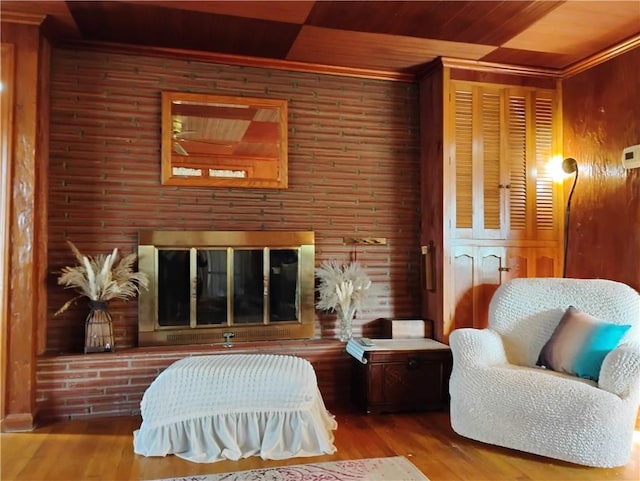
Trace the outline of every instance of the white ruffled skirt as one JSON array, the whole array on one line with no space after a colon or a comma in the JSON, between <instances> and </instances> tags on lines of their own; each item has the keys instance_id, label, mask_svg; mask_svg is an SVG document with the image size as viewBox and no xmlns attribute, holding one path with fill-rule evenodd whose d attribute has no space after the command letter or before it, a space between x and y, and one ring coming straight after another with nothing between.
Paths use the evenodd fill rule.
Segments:
<instances>
[{"instance_id":1,"label":"white ruffled skirt","mask_svg":"<svg viewBox=\"0 0 640 481\"><path fill-rule=\"evenodd\" d=\"M134 433L134 452L146 456L162 456L173 454L193 462L209 463L225 459L234 460L256 455L266 459L273 459L330 454L335 452L333 430L337 429L337 422L325 408L313 368L307 360L293 356L232 354L188 357L173 363L155 379L144 394L141 404L142 424Z\"/></svg>"}]
</instances>

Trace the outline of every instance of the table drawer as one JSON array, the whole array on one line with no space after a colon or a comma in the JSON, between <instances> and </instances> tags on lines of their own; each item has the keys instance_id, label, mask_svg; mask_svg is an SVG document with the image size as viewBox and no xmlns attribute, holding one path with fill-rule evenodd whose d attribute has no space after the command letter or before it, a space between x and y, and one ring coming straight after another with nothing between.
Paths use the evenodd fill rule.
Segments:
<instances>
[{"instance_id":1,"label":"table drawer","mask_svg":"<svg viewBox=\"0 0 640 481\"><path fill-rule=\"evenodd\" d=\"M371 351L366 354L369 363L385 363L389 362L400 363L407 363L413 360L435 361L442 360L447 360L451 358L451 351L448 349L438 349L440 350L417 351Z\"/></svg>"}]
</instances>

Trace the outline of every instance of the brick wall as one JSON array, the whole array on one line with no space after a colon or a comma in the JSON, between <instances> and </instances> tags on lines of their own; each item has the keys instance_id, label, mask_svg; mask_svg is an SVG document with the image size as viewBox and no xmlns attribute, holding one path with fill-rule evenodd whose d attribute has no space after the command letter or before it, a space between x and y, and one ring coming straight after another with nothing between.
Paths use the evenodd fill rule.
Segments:
<instances>
[{"instance_id":1,"label":"brick wall","mask_svg":"<svg viewBox=\"0 0 640 481\"><path fill-rule=\"evenodd\" d=\"M38 360L37 399L41 419L75 418L137 413L144 390L165 366L185 355L217 352L220 346L200 346L165 349L137 349L137 300L111 303L117 353L81 355L87 306L84 301L56 318L53 313L74 294L56 285L58 270L75 262L64 241L70 238L84 254L95 255L118 247L124 252L135 251L138 230L313 230L316 238L316 265L329 257L347 261L355 254L382 292L374 310L360 315L355 324L354 334L375 335L375 318L415 316L420 314L419 187L419 134L417 88L415 84L215 64L168 58L55 48L52 57L48 246L49 254L47 354ZM285 190L168 187L160 185L160 93L164 90L287 99L289 112L288 127L289 188ZM315 340L268 344L269 352L292 353L309 359L314 365L325 403L340 403L349 398L350 361L336 337L334 319L318 313ZM387 246L344 246L343 237L387 237ZM244 345L246 352L264 352L266 345Z\"/></svg>"},{"instance_id":2,"label":"brick wall","mask_svg":"<svg viewBox=\"0 0 640 481\"><path fill-rule=\"evenodd\" d=\"M347 404L350 398L351 374L351 365L354 360L344 352L344 344L337 341L294 341L247 343L236 344L231 350L218 346L196 346L166 349L150 348L83 356L73 355L47 356L39 359L37 377L38 420L75 419L123 415L136 415L140 413L140 402L147 387L172 362L189 355L234 354L249 353L297 355L306 359L313 365L325 404L330 408Z\"/></svg>"},{"instance_id":3,"label":"brick wall","mask_svg":"<svg viewBox=\"0 0 640 481\"><path fill-rule=\"evenodd\" d=\"M109 253L115 246L128 253L135 249L139 229L240 230L314 230L316 237L316 264L329 257L348 261L354 247L343 244L343 237L371 236L388 238L388 246L359 246L356 256L383 291L375 310L361 315L354 332L376 317L413 316L420 314L419 279L419 137L417 88L415 84L246 67L209 64L203 62L55 48L52 61L49 193L49 312L46 350L51 353L82 352L86 302L82 302L58 318L52 315L73 294L56 285L57 270L75 261L64 240L71 239L84 254ZM289 189L283 190L188 188L160 185L160 92L164 90L287 99L289 108ZM137 347L137 300L110 304L118 348ZM316 336L334 338L334 321L317 321Z\"/></svg>"}]
</instances>

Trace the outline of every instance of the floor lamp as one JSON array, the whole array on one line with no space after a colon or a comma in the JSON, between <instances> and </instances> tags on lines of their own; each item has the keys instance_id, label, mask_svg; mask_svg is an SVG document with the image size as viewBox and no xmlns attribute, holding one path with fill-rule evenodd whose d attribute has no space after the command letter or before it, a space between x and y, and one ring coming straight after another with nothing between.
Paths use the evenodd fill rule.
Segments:
<instances>
[{"instance_id":1,"label":"floor lamp","mask_svg":"<svg viewBox=\"0 0 640 481\"><path fill-rule=\"evenodd\" d=\"M569 230L570 212L572 196L578 179L578 166L577 161L573 158L567 158L563 160L562 168L565 173L570 174L575 172L575 176L573 182L568 198L565 215L564 238L564 249L563 272L563 277L566 277L567 258L568 250Z\"/></svg>"}]
</instances>

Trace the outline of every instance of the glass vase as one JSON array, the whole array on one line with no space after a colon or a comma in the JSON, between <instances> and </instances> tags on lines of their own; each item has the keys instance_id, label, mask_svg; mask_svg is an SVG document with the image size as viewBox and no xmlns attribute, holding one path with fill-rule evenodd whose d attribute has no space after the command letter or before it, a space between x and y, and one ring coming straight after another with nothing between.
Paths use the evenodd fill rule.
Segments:
<instances>
[{"instance_id":1,"label":"glass vase","mask_svg":"<svg viewBox=\"0 0 640 481\"><path fill-rule=\"evenodd\" d=\"M353 332L353 321L355 314L355 309L348 309L345 311L338 307L337 312L338 316L339 340L343 342L348 342L352 338Z\"/></svg>"},{"instance_id":2,"label":"glass vase","mask_svg":"<svg viewBox=\"0 0 640 481\"><path fill-rule=\"evenodd\" d=\"M115 347L113 335L112 323L112 319L108 311L108 306L107 302L101 301L89 301L90 311L86 319L85 326L85 344L84 353L107 352L114 351Z\"/></svg>"}]
</instances>

